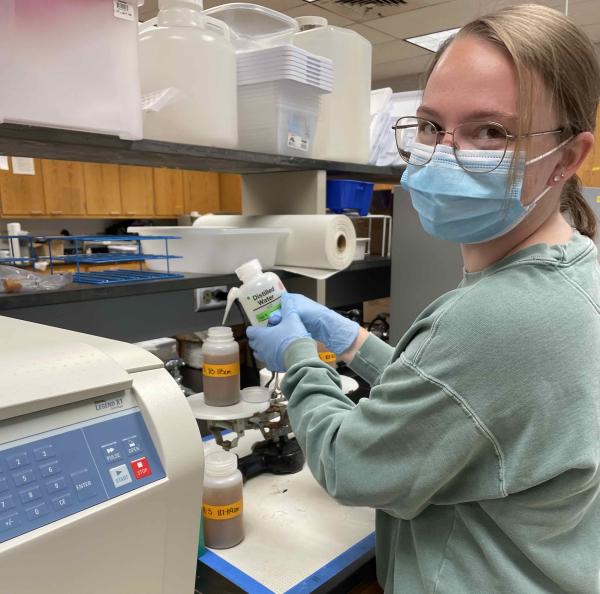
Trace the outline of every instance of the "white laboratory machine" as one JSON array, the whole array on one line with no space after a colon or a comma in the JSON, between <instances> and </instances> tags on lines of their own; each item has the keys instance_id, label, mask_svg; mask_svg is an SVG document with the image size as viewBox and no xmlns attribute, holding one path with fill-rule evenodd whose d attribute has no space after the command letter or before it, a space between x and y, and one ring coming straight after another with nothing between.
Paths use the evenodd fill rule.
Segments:
<instances>
[{"instance_id":1,"label":"white laboratory machine","mask_svg":"<svg viewBox=\"0 0 600 594\"><path fill-rule=\"evenodd\" d=\"M156 357L133 345L16 320L0 316L0 591L4 594L192 594L194 588L203 481L203 448L195 420L179 387Z\"/></svg>"}]
</instances>

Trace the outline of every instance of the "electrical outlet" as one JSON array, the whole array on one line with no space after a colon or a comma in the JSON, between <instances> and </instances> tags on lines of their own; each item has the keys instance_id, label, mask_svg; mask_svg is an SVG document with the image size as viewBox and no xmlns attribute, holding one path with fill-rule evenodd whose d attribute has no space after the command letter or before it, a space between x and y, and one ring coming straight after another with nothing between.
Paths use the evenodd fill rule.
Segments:
<instances>
[{"instance_id":1,"label":"electrical outlet","mask_svg":"<svg viewBox=\"0 0 600 594\"><path fill-rule=\"evenodd\" d=\"M216 286L214 287L208 287L196 289L194 291L195 311L200 311L213 309L224 308L227 300L222 296L227 294L228 290L227 286Z\"/></svg>"}]
</instances>

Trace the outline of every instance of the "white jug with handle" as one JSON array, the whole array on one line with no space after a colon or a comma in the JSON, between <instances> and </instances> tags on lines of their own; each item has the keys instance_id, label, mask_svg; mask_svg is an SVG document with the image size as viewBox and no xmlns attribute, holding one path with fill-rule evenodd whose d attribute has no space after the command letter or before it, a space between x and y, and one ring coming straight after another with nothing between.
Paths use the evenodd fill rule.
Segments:
<instances>
[{"instance_id":1,"label":"white jug with handle","mask_svg":"<svg viewBox=\"0 0 600 594\"><path fill-rule=\"evenodd\" d=\"M327 19L320 17L305 16L296 18L301 30L293 36L293 44L312 53L329 58L333 61L334 74L333 91L329 94L322 96L312 153L313 158L365 164L369 161L370 145L370 104L372 47L369 41L353 30L329 25Z\"/></svg>"},{"instance_id":2,"label":"white jug with handle","mask_svg":"<svg viewBox=\"0 0 600 594\"><path fill-rule=\"evenodd\" d=\"M231 148L237 146L237 97L235 52L231 42L229 28L225 23L202 13L202 0L159 0L159 13L157 18L141 24L139 30L140 67L144 116L144 138L182 143Z\"/></svg>"}]
</instances>

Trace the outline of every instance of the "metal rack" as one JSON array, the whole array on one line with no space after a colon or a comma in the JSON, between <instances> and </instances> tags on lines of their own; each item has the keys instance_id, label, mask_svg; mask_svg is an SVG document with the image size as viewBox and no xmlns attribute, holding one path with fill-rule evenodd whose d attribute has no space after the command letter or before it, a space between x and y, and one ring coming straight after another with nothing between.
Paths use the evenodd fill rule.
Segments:
<instances>
[{"instance_id":1,"label":"metal rack","mask_svg":"<svg viewBox=\"0 0 600 594\"><path fill-rule=\"evenodd\" d=\"M169 260L182 257L169 254L169 240L179 239L178 236L157 235L153 236L115 235L95 236L97 235L59 236L1 235L0 239L7 239L10 247L10 257L0 259L0 264L5 264L25 266L32 266L37 262L47 262L52 275L57 264L74 264L77 268L72 280L77 283L105 285L110 284L119 284L151 280L182 278L182 274L170 272ZM137 246L137 251L129 254L93 253L86 253L86 242L102 243L111 241L134 242ZM139 271L123 270L81 272L81 265L100 265L139 262ZM164 241L166 253L158 255L147 255L142 252L142 242L147 240ZM167 260L167 272L160 273L142 270L142 263L147 260ZM74 243L74 253L65 255L53 252L53 243L60 241L69 241ZM28 241L29 257L15 257L13 243L15 239ZM34 244L37 242L46 243L48 247L48 256L35 255Z\"/></svg>"},{"instance_id":2,"label":"metal rack","mask_svg":"<svg viewBox=\"0 0 600 594\"><path fill-rule=\"evenodd\" d=\"M109 271L86 272L81 272L74 274L73 281L81 284L100 285L107 285L128 284L136 282L182 278L184 275L177 273L169 273L146 271L116 270L107 270Z\"/></svg>"},{"instance_id":3,"label":"metal rack","mask_svg":"<svg viewBox=\"0 0 600 594\"><path fill-rule=\"evenodd\" d=\"M360 220L361 219L366 220L368 224L368 238L366 253L367 256L373 254L373 220L382 220L382 232L381 245L378 251L380 256L390 258L391 256L392 219L391 215L374 214L370 214L363 216L352 213L344 213L352 219Z\"/></svg>"}]
</instances>

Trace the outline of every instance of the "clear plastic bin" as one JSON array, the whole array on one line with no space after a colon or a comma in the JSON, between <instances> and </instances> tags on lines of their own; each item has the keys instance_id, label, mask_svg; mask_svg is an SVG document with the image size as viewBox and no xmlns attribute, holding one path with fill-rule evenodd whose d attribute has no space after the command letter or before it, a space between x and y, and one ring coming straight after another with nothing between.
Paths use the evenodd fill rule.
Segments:
<instances>
[{"instance_id":1,"label":"clear plastic bin","mask_svg":"<svg viewBox=\"0 0 600 594\"><path fill-rule=\"evenodd\" d=\"M316 87L288 80L276 81L238 87L238 120L240 149L302 157L311 157L314 137L319 110L321 90Z\"/></svg>"},{"instance_id":2,"label":"clear plastic bin","mask_svg":"<svg viewBox=\"0 0 600 594\"><path fill-rule=\"evenodd\" d=\"M259 5L248 3L227 3L204 11L205 14L224 21L230 28L233 34L233 41L237 51L240 52L290 43L294 34L300 29L297 23L292 17L279 12Z\"/></svg>"},{"instance_id":3,"label":"clear plastic bin","mask_svg":"<svg viewBox=\"0 0 600 594\"><path fill-rule=\"evenodd\" d=\"M118 135L126 139L140 139L142 135L142 119L137 45L138 1L87 0L0 0L0 78L2 85L0 96L0 121Z\"/></svg>"},{"instance_id":4,"label":"clear plastic bin","mask_svg":"<svg viewBox=\"0 0 600 594\"><path fill-rule=\"evenodd\" d=\"M288 79L319 87L322 91L332 92L334 77L333 64L330 59L315 55L291 45L282 45L276 47L247 52L242 54L237 53L237 63L238 85L242 86L281 79Z\"/></svg>"},{"instance_id":5,"label":"clear plastic bin","mask_svg":"<svg viewBox=\"0 0 600 594\"><path fill-rule=\"evenodd\" d=\"M263 108L265 125L261 126L251 115L245 117L241 115L239 131L240 148L253 151L304 157L309 157L312 153L312 146L318 115L318 108L314 109L289 106L283 103L271 105L265 104Z\"/></svg>"}]
</instances>

